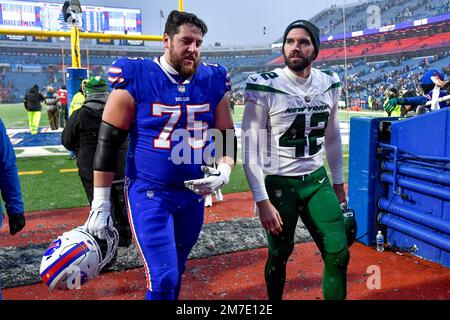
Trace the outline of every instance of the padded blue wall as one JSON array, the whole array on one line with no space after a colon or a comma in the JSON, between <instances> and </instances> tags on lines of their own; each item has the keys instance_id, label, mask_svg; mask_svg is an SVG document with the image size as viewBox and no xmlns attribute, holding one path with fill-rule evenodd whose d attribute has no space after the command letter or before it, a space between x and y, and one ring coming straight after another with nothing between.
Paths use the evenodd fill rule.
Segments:
<instances>
[{"instance_id":1,"label":"padded blue wall","mask_svg":"<svg viewBox=\"0 0 450 320\"><path fill-rule=\"evenodd\" d=\"M388 120L392 120L392 118L351 117L350 122L349 165L348 186L349 207L355 210L358 227L357 240L369 246L375 244L376 226L377 202L385 193L386 186L379 179L380 165L376 158L380 122Z\"/></svg>"}]
</instances>

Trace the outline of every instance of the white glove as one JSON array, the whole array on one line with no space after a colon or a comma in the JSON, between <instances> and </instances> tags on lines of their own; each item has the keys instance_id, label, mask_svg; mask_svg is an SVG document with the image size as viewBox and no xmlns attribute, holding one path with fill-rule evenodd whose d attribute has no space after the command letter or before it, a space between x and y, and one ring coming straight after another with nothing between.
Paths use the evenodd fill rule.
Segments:
<instances>
[{"instance_id":1,"label":"white glove","mask_svg":"<svg viewBox=\"0 0 450 320\"><path fill-rule=\"evenodd\" d=\"M84 226L90 234L99 238L100 239L106 239L106 234L108 230L113 230L113 223L112 218L110 212L111 205L109 197L110 193L110 188L94 188L94 199L93 199L89 216Z\"/></svg>"},{"instance_id":2,"label":"white glove","mask_svg":"<svg viewBox=\"0 0 450 320\"><path fill-rule=\"evenodd\" d=\"M227 164L218 164L217 170L216 168L206 166L202 166L201 169L205 174L205 178L193 180L189 180L184 182L186 187L196 193L202 195L207 195L212 193L216 190L229 182L229 178L231 171L231 167Z\"/></svg>"}]
</instances>

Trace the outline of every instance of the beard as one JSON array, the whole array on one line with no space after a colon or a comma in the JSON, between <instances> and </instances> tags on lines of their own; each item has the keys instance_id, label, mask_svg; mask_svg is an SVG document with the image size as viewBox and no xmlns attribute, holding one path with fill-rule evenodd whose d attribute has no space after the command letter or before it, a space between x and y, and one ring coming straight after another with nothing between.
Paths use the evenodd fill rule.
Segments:
<instances>
[{"instance_id":1,"label":"beard","mask_svg":"<svg viewBox=\"0 0 450 320\"><path fill-rule=\"evenodd\" d=\"M311 65L314 59L312 55L308 57L303 56L300 54L291 52L290 56L288 58L286 55L283 49L283 55L285 60L285 64L292 70L296 72L299 72L304 70L309 66ZM292 58L298 58L299 60L298 62L294 62L293 63Z\"/></svg>"},{"instance_id":2,"label":"beard","mask_svg":"<svg viewBox=\"0 0 450 320\"><path fill-rule=\"evenodd\" d=\"M184 55L186 56L182 57L176 54L172 46L169 48L169 52L171 57L172 67L185 79L190 77L196 73L199 62L199 58L194 56ZM187 66L183 65L183 59L189 58L187 57L191 57L193 59L193 63L192 66Z\"/></svg>"}]
</instances>

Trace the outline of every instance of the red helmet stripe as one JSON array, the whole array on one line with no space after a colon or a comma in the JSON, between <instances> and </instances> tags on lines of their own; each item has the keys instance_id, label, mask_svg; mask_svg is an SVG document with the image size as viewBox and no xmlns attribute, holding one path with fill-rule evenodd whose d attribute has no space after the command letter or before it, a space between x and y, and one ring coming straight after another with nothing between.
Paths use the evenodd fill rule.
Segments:
<instances>
[{"instance_id":1,"label":"red helmet stripe","mask_svg":"<svg viewBox=\"0 0 450 320\"><path fill-rule=\"evenodd\" d=\"M84 242L81 242L68 251L57 260L45 270L42 272L41 277L46 283L48 286L52 282L54 278L58 275L69 265L79 257L90 250Z\"/></svg>"}]
</instances>

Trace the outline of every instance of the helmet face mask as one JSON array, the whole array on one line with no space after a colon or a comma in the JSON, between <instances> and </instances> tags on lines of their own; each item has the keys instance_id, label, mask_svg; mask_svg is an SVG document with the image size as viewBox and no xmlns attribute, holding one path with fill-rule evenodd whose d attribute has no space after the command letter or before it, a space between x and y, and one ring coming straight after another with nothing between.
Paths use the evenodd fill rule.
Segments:
<instances>
[{"instance_id":1,"label":"helmet face mask","mask_svg":"<svg viewBox=\"0 0 450 320\"><path fill-rule=\"evenodd\" d=\"M115 229L108 234L106 240L100 240L89 234L83 226L81 226L64 233L49 245L42 258L40 269L40 275L43 281L51 289L55 288L64 290L77 288L89 280L95 278L104 266L111 261L116 254L119 236Z\"/></svg>"}]
</instances>

